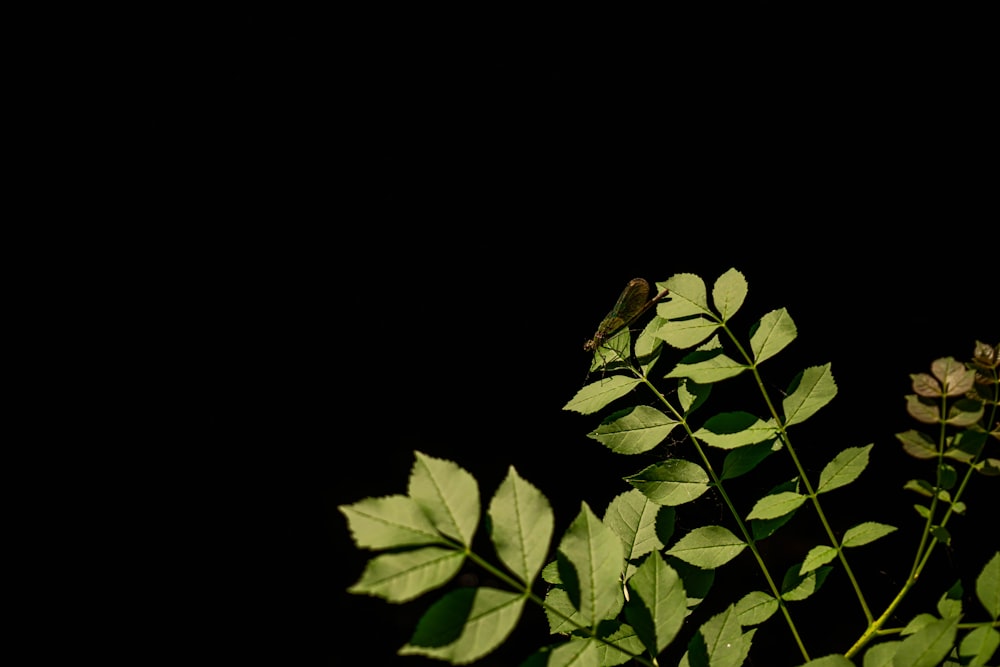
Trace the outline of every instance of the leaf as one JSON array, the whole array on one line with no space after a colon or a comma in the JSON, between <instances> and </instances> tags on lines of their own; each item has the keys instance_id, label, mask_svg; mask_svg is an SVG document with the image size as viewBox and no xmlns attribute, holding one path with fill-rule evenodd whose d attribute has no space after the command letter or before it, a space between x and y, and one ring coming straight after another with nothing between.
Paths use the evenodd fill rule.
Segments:
<instances>
[{"instance_id":1,"label":"leaf","mask_svg":"<svg viewBox=\"0 0 1000 667\"><path fill-rule=\"evenodd\" d=\"M597 642L598 658L600 667L611 667L629 662L632 655L641 655L645 649L634 629L628 624L615 620L608 620L601 623L598 628L599 637L604 641ZM607 644L612 644L615 648Z\"/></svg>"},{"instance_id":2,"label":"leaf","mask_svg":"<svg viewBox=\"0 0 1000 667\"><path fill-rule=\"evenodd\" d=\"M718 414L708 419L693 435L708 445L722 449L732 449L761 442L774 437L776 428L775 424L771 421L762 420L749 413L738 411Z\"/></svg>"},{"instance_id":3,"label":"leaf","mask_svg":"<svg viewBox=\"0 0 1000 667\"><path fill-rule=\"evenodd\" d=\"M702 385L687 379L682 379L678 384L678 390L677 394L685 417L689 415L707 400L711 390L711 385Z\"/></svg>"},{"instance_id":4,"label":"leaf","mask_svg":"<svg viewBox=\"0 0 1000 667\"><path fill-rule=\"evenodd\" d=\"M668 459L659 463L654 464L631 476L625 478L625 481L632 485L653 501L662 505L675 506L689 502L697 498L708 490L709 475L697 464L681 459Z\"/></svg>"},{"instance_id":5,"label":"leaf","mask_svg":"<svg viewBox=\"0 0 1000 667\"><path fill-rule=\"evenodd\" d=\"M977 598L995 622L1000 616L1000 552L996 552L977 577L975 589Z\"/></svg>"},{"instance_id":6,"label":"leaf","mask_svg":"<svg viewBox=\"0 0 1000 667\"><path fill-rule=\"evenodd\" d=\"M831 401L838 391L830 370L830 364L807 368L794 379L789 388L789 392L782 402L786 426L803 422L825 405Z\"/></svg>"},{"instance_id":7,"label":"leaf","mask_svg":"<svg viewBox=\"0 0 1000 667\"><path fill-rule=\"evenodd\" d=\"M645 406L636 406L615 413L607 417L594 432L587 436L597 440L613 451L620 454L634 454L646 452L657 446L679 423L653 408Z\"/></svg>"},{"instance_id":8,"label":"leaf","mask_svg":"<svg viewBox=\"0 0 1000 667\"><path fill-rule=\"evenodd\" d=\"M408 495L413 498L442 534L455 539L465 546L470 546L480 518L480 498L477 483L472 475L451 461L435 458L417 451L408 484Z\"/></svg>"},{"instance_id":9,"label":"leaf","mask_svg":"<svg viewBox=\"0 0 1000 667\"><path fill-rule=\"evenodd\" d=\"M673 641L681 627L687 612L685 591L678 573L665 562L658 552L652 552L646 558L629 581L628 586L633 593L625 607L626 618L651 654L656 656Z\"/></svg>"},{"instance_id":10,"label":"leaf","mask_svg":"<svg viewBox=\"0 0 1000 667\"><path fill-rule=\"evenodd\" d=\"M942 394L942 388L939 382L931 375L924 373L918 373L916 374L910 374L912 390L918 395L927 398L939 398Z\"/></svg>"},{"instance_id":11,"label":"leaf","mask_svg":"<svg viewBox=\"0 0 1000 667\"><path fill-rule=\"evenodd\" d=\"M943 489L952 489L957 480L957 472L954 467L946 463L943 463L938 466L939 473L940 487Z\"/></svg>"},{"instance_id":12,"label":"leaf","mask_svg":"<svg viewBox=\"0 0 1000 667\"><path fill-rule=\"evenodd\" d=\"M741 541L729 530L720 526L704 526L691 531L678 541L666 553L698 567L704 569L714 569L730 561L746 548L746 544Z\"/></svg>"},{"instance_id":13,"label":"leaf","mask_svg":"<svg viewBox=\"0 0 1000 667\"><path fill-rule=\"evenodd\" d=\"M952 617L933 622L928 624L902 642L894 656L893 667L935 667L948 653L954 645L959 617Z\"/></svg>"},{"instance_id":14,"label":"leaf","mask_svg":"<svg viewBox=\"0 0 1000 667\"><path fill-rule=\"evenodd\" d=\"M369 560L358 582L348 588L348 592L358 594L368 594L383 598L389 602L399 603L408 601L447 582L458 573L465 558L465 554L459 551L437 547L425 547L396 553L384 554Z\"/></svg>"},{"instance_id":15,"label":"leaf","mask_svg":"<svg viewBox=\"0 0 1000 667\"><path fill-rule=\"evenodd\" d=\"M619 495L612 500L605 512L604 522L621 540L625 549L625 559L630 560L636 559L652 551L662 549L664 545L657 536L657 516L662 506L653 502L635 488Z\"/></svg>"},{"instance_id":16,"label":"leaf","mask_svg":"<svg viewBox=\"0 0 1000 667\"><path fill-rule=\"evenodd\" d=\"M698 633L691 641L697 648L696 654L703 650L708 660L706 664L716 667L739 667L744 660L745 646L738 615L735 610L735 605L731 604L726 610L712 617L701 626ZM694 664L703 664L698 660ZM689 653L693 650L689 645Z\"/></svg>"},{"instance_id":17,"label":"leaf","mask_svg":"<svg viewBox=\"0 0 1000 667\"><path fill-rule=\"evenodd\" d=\"M847 530L844 535L842 541L842 547L849 548L857 547L874 541L898 529L892 526L875 522L864 522L853 527Z\"/></svg>"},{"instance_id":18,"label":"leaf","mask_svg":"<svg viewBox=\"0 0 1000 667\"><path fill-rule=\"evenodd\" d=\"M939 419L939 410L937 404L921 398L915 395L905 395L907 413L919 422L930 424L938 423Z\"/></svg>"},{"instance_id":19,"label":"leaf","mask_svg":"<svg viewBox=\"0 0 1000 667\"><path fill-rule=\"evenodd\" d=\"M809 550L800 568L799 575L804 575L832 561L837 555L837 551L834 547L826 545L819 545Z\"/></svg>"},{"instance_id":20,"label":"leaf","mask_svg":"<svg viewBox=\"0 0 1000 667\"><path fill-rule=\"evenodd\" d=\"M719 277L713 287L713 301L716 309L723 321L729 320L742 306L748 292L748 286L745 278L736 268L731 268Z\"/></svg>"},{"instance_id":21,"label":"leaf","mask_svg":"<svg viewBox=\"0 0 1000 667\"><path fill-rule=\"evenodd\" d=\"M575 639L557 646L549 652L547 660L543 663L545 667L599 667L600 645L595 639Z\"/></svg>"},{"instance_id":22,"label":"leaf","mask_svg":"<svg viewBox=\"0 0 1000 667\"><path fill-rule=\"evenodd\" d=\"M833 654L819 658L811 660L800 667L854 667L854 663L842 655L836 654Z\"/></svg>"},{"instance_id":23,"label":"leaf","mask_svg":"<svg viewBox=\"0 0 1000 667\"><path fill-rule=\"evenodd\" d=\"M621 375L614 375L582 387L577 393L562 409L577 412L581 414L591 414L600 410L615 400L627 394L640 383L640 379Z\"/></svg>"},{"instance_id":24,"label":"leaf","mask_svg":"<svg viewBox=\"0 0 1000 667\"><path fill-rule=\"evenodd\" d=\"M778 600L764 592L758 591L752 591L739 600L735 607L741 626L751 626L764 622L778 610L779 606Z\"/></svg>"},{"instance_id":25,"label":"leaf","mask_svg":"<svg viewBox=\"0 0 1000 667\"><path fill-rule=\"evenodd\" d=\"M925 626L938 620L934 615L927 613L920 613L908 622L901 632L901 636L907 636L915 633Z\"/></svg>"},{"instance_id":26,"label":"leaf","mask_svg":"<svg viewBox=\"0 0 1000 667\"><path fill-rule=\"evenodd\" d=\"M932 439L928 436L921 432L912 429L904 432L895 434L895 437L901 442L906 453L918 459L929 459L938 457L937 449Z\"/></svg>"},{"instance_id":27,"label":"leaf","mask_svg":"<svg viewBox=\"0 0 1000 667\"><path fill-rule=\"evenodd\" d=\"M774 356L796 338L797 334L796 326L785 308L780 308L764 315L751 329L751 336L750 343L755 363L759 364L765 360Z\"/></svg>"},{"instance_id":28,"label":"leaf","mask_svg":"<svg viewBox=\"0 0 1000 667\"><path fill-rule=\"evenodd\" d=\"M759 463L773 452L781 449L781 442L776 438L770 440L732 450L725 456L721 479L730 479L738 477L754 469Z\"/></svg>"},{"instance_id":29,"label":"leaf","mask_svg":"<svg viewBox=\"0 0 1000 667\"><path fill-rule=\"evenodd\" d=\"M943 618L962 615L962 606L963 588L960 581L956 581L954 585L939 598L936 608L939 615Z\"/></svg>"},{"instance_id":30,"label":"leaf","mask_svg":"<svg viewBox=\"0 0 1000 667\"><path fill-rule=\"evenodd\" d=\"M800 574L802 564L794 564L786 571L781 587L782 593L781 598L787 601L800 601L806 599L819 590L828 575L833 568L829 566L823 566L804 574Z\"/></svg>"},{"instance_id":31,"label":"leaf","mask_svg":"<svg viewBox=\"0 0 1000 667\"><path fill-rule=\"evenodd\" d=\"M562 587L556 587L549 590L545 597L545 606L544 610L549 624L550 634L569 634L578 629L580 625L587 625L585 621L570 598L566 589Z\"/></svg>"},{"instance_id":32,"label":"leaf","mask_svg":"<svg viewBox=\"0 0 1000 667\"><path fill-rule=\"evenodd\" d=\"M958 361L951 357L934 360L931 365L932 374L940 381L946 396L956 396L963 395L973 388L975 377L975 372L967 368L964 363Z\"/></svg>"},{"instance_id":33,"label":"leaf","mask_svg":"<svg viewBox=\"0 0 1000 667\"><path fill-rule=\"evenodd\" d=\"M746 520L759 519L771 519L783 516L796 510L808 497L795 492L788 491L765 496L756 502L750 513L746 516Z\"/></svg>"},{"instance_id":34,"label":"leaf","mask_svg":"<svg viewBox=\"0 0 1000 667\"><path fill-rule=\"evenodd\" d=\"M472 662L492 651L504 641L518 621L526 598L520 594L486 587L476 588L462 588L449 592L431 606L420 620L409 642L399 650L399 655L423 655L458 664Z\"/></svg>"},{"instance_id":35,"label":"leaf","mask_svg":"<svg viewBox=\"0 0 1000 667\"><path fill-rule=\"evenodd\" d=\"M751 527L753 534L755 540L762 540L769 536L786 523L795 515L793 511L782 516L771 519L756 519L751 522ZM798 487L798 482L797 477L778 485L771 489L767 495L771 495L782 492L795 491Z\"/></svg>"},{"instance_id":36,"label":"leaf","mask_svg":"<svg viewBox=\"0 0 1000 667\"><path fill-rule=\"evenodd\" d=\"M706 286L702 278L694 274L684 273L671 276L662 286L670 291L669 298L659 302L657 306L657 315L662 318L673 319L694 315L707 314L711 313L708 303ZM658 282L657 287L661 287Z\"/></svg>"},{"instance_id":37,"label":"leaf","mask_svg":"<svg viewBox=\"0 0 1000 667\"><path fill-rule=\"evenodd\" d=\"M978 401L970 399L959 399L949 406L948 416L945 422L950 425L961 427L965 427L974 425L982 418L984 411L984 405Z\"/></svg>"},{"instance_id":38,"label":"leaf","mask_svg":"<svg viewBox=\"0 0 1000 667\"><path fill-rule=\"evenodd\" d=\"M537 488L522 478L511 465L507 475L498 488L489 505L490 535L498 556L507 568L529 587L538 574L544 562L554 530L553 512L548 500Z\"/></svg>"},{"instance_id":39,"label":"leaf","mask_svg":"<svg viewBox=\"0 0 1000 667\"><path fill-rule=\"evenodd\" d=\"M566 561L560 560L560 574L574 604L580 612L586 626L593 627L601 620L612 617L620 608L622 596L619 580L624 555L622 542L617 535L595 516L586 503L582 503L581 511L568 528L559 545L559 553ZM565 567L573 568L570 573Z\"/></svg>"},{"instance_id":40,"label":"leaf","mask_svg":"<svg viewBox=\"0 0 1000 667\"><path fill-rule=\"evenodd\" d=\"M924 480L913 479L907 481L904 485L904 490L910 490L926 497L933 497L934 493L934 486L930 483Z\"/></svg>"},{"instance_id":41,"label":"leaf","mask_svg":"<svg viewBox=\"0 0 1000 667\"><path fill-rule=\"evenodd\" d=\"M350 505L342 505L337 507L348 521L353 540L358 548L377 549L384 549L445 542L431 522L412 498L400 494L378 498L367 498Z\"/></svg>"},{"instance_id":42,"label":"leaf","mask_svg":"<svg viewBox=\"0 0 1000 667\"><path fill-rule=\"evenodd\" d=\"M942 526L932 526L930 531L935 540L945 545L949 545L951 540L949 531Z\"/></svg>"},{"instance_id":43,"label":"leaf","mask_svg":"<svg viewBox=\"0 0 1000 667\"><path fill-rule=\"evenodd\" d=\"M685 356L665 377L672 378L688 378L692 381L701 384L710 384L734 377L745 371L748 367L735 361L724 354L721 349L697 351Z\"/></svg>"},{"instance_id":44,"label":"leaf","mask_svg":"<svg viewBox=\"0 0 1000 667\"><path fill-rule=\"evenodd\" d=\"M854 447L846 448L834 457L824 468L821 472L816 492L817 494L826 492L846 485L854 481L866 467L869 461L869 453L874 444L870 444L863 447Z\"/></svg>"},{"instance_id":45,"label":"leaf","mask_svg":"<svg viewBox=\"0 0 1000 667\"><path fill-rule=\"evenodd\" d=\"M963 639L959 647L959 656L964 667L982 667L993 655L1000 644L1000 634L995 629L985 626L980 626L967 634Z\"/></svg>"},{"instance_id":46,"label":"leaf","mask_svg":"<svg viewBox=\"0 0 1000 667\"><path fill-rule=\"evenodd\" d=\"M863 662L863 667L892 667L894 655L902 641L888 641L879 644L873 645L866 651Z\"/></svg>"},{"instance_id":47,"label":"leaf","mask_svg":"<svg viewBox=\"0 0 1000 667\"><path fill-rule=\"evenodd\" d=\"M706 340L721 326L716 322L705 317L694 317L680 320L673 319L665 320L654 335L673 347L679 349L686 349L699 344Z\"/></svg>"}]
</instances>

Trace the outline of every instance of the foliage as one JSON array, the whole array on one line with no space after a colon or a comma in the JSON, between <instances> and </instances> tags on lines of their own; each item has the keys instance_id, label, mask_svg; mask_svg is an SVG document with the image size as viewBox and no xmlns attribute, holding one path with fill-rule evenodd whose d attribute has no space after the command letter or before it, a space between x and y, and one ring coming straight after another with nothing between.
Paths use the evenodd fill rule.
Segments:
<instances>
[{"instance_id":1,"label":"foliage","mask_svg":"<svg viewBox=\"0 0 1000 667\"><path fill-rule=\"evenodd\" d=\"M475 478L455 464L417 452L406 495L366 499L341 507L357 547L379 551L349 591L400 603L446 585L468 558L507 587L455 587L429 606L401 654L420 654L459 664L475 661L506 641L527 602L543 606L555 642L527 657L523 666L657 664L657 656L676 641L687 642L679 664L690 667L738 666L747 659L758 625L784 623L803 664L811 666L985 666L1000 644L1000 551L973 577L942 592L935 609L918 613L902 628L886 624L923 573L938 545L949 546L951 517L966 511L963 495L972 482L995 483L1000 467L996 452L1000 398L999 347L977 342L971 362L935 359L928 373L914 374L905 409L921 426L896 435L905 453L925 462L930 475L904 485L920 499L911 518L923 526L906 579L885 609L873 612L850 564L852 554L898 529L860 516L853 525L833 527L824 508L838 497L826 495L854 483L868 468L873 444L847 446L831 455L816 477L806 473L791 428L814 417L839 392L829 363L801 369L778 397L761 375L761 365L785 350L797 335L796 325L784 307L762 315L742 340L729 326L747 296L747 281L732 269L716 280L710 293L700 276L679 273L657 287L670 293L656 305L656 314L634 341L627 326L595 349L592 371L601 375L571 398L564 409L591 415L642 387L656 400L656 407L637 404L609 413L588 436L615 453L632 455L661 451L665 440L683 434L683 444L624 480L630 485L598 516L585 502L550 554L555 522L548 499L512 467L488 503L485 526L497 557L493 562L472 549L480 523L480 493ZM846 576L865 624L859 635L832 625L831 631L844 632L842 654L813 658L796 623L796 603L817 594L830 573L838 569ZM801 561L781 573L769 565L759 546L804 507L810 507L826 538L804 550ZM714 571L737 558L753 558L766 584L765 590L711 591ZM786 467L791 477L759 497L738 501L731 496L732 480L758 472L763 463ZM760 413L742 405L710 408L712 387L738 376L748 376L759 393ZM675 535L677 513L704 494L714 494L729 512L725 522L694 524L704 517L684 515L691 529ZM720 610L696 627L686 628L686 619L710 594ZM669 347L686 351L666 373L651 371ZM965 605L964 587L974 587L977 606Z\"/></svg>"}]
</instances>

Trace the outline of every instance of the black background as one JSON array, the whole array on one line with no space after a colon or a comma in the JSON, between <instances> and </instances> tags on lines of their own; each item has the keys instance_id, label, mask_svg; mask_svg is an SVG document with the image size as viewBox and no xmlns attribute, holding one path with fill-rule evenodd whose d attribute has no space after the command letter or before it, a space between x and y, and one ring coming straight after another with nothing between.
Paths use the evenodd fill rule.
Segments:
<instances>
[{"instance_id":1,"label":"black background","mask_svg":"<svg viewBox=\"0 0 1000 667\"><path fill-rule=\"evenodd\" d=\"M787 306L799 329L799 339L763 370L778 391L803 367L830 362L841 393L793 435L813 475L842 448L875 443L868 473L827 505L838 532L864 519L894 523L902 530L860 552L855 566L877 614L907 574L919 524L901 484L931 469L904 456L892 435L914 425L903 410L909 376L943 355L968 359L976 338L997 342L994 190L981 160L989 141L975 39L938 43L904 30L885 41L884 29L778 31L715 34L715 24L697 24L697 40L677 26L665 36L632 40L615 26L583 29L559 22L503 35L411 33L403 22L368 26L361 40L298 43L276 60L266 48L225 93L250 101L271 95L282 102L277 131L267 133L267 154L280 156L278 187L264 200L281 222L267 253L259 291L274 309L269 372L275 429L266 433L282 465L266 484L274 498L263 514L275 522L271 615L283 634L282 654L298 664L342 664L345 653L363 653L347 664L432 664L422 659L394 657L434 595L401 606L347 593L369 555L354 548L337 505L404 491L414 449L453 460L476 475L485 504L511 464L555 505L557 537L586 501L598 514L627 486L620 479L652 462L615 456L585 436L601 419L560 410L583 384L589 360L581 348L629 278L662 279L691 271L711 282L731 266L745 273L751 292L735 326L743 334L761 313ZM996 505L996 487L979 478L968 494L969 514L953 520L954 550L938 549L929 579L894 625L926 610L957 577L977 574L996 539L978 532ZM845 577L838 568L818 596L800 605L807 637L813 657L845 649L864 627ZM783 570L822 538L805 510L783 532L762 544ZM548 640L541 614L531 609L508 643L482 665L514 665ZM758 633L752 665L799 664L784 626L774 619ZM714 591L728 601L727 588L760 578L743 558L719 571ZM720 503L706 500L688 526L725 519ZM743 483L745 504L783 478L780 474ZM721 610L711 595L691 622ZM734 389L730 408L754 400Z\"/></svg>"}]
</instances>

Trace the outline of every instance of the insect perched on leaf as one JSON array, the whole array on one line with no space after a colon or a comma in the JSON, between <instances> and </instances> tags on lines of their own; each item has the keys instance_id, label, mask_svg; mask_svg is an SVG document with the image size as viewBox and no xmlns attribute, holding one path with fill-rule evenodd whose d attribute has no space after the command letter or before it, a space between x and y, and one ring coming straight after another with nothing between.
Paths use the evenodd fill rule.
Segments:
<instances>
[{"instance_id":1,"label":"insect perched on leaf","mask_svg":"<svg viewBox=\"0 0 1000 667\"><path fill-rule=\"evenodd\" d=\"M627 285L619 297L614 307L602 321L593 337L585 343L583 349L588 352L595 351L608 340L624 328L629 326L651 307L667 295L669 290L665 290L653 298L648 300L650 289L648 282L641 278L634 278Z\"/></svg>"}]
</instances>

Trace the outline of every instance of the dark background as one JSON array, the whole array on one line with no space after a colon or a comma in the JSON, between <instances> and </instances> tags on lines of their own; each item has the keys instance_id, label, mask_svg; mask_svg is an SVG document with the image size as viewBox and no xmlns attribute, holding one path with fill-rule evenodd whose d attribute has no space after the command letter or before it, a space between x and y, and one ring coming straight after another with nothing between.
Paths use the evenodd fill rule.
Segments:
<instances>
[{"instance_id":1,"label":"dark background","mask_svg":"<svg viewBox=\"0 0 1000 667\"><path fill-rule=\"evenodd\" d=\"M905 31L886 42L860 26L846 39L835 31L757 32L734 41L702 25L695 40L676 27L669 36L633 42L614 28L578 30L560 24L500 38L413 36L402 23L365 39L315 49L296 45L276 61L265 56L232 84L235 95L259 100L261 83L282 101L282 133L268 135L271 151L290 158L276 194L266 198L287 223L262 261L281 287L266 297L276 309L276 406L275 452L292 453L290 466L275 469L274 502L263 514L276 522L272 615L285 632L281 649L298 664L338 665L354 647L366 655L347 664L432 664L421 658L395 658L433 594L401 606L346 593L370 555L354 549L337 505L404 491L414 449L455 461L476 475L485 505L510 464L548 495L556 512L556 540L585 501L598 513L650 459L617 457L585 436L601 419L560 410L584 382L589 360L581 348L629 278L664 279L677 272L696 272L710 283L730 266L744 272L751 292L735 326L742 335L763 312L785 305L798 325L799 339L763 370L778 391L803 367L831 362L840 392L832 404L792 432L812 474L844 447L876 443L866 475L827 504L838 532L865 519L894 523L902 529L858 554L852 562L878 614L906 576L920 523L901 484L932 469L904 456L892 434L914 426L903 410L909 377L940 356L970 357L975 339L997 340L993 186L980 159L988 142L976 39L939 43ZM894 625L925 611L959 575L969 580L985 562L991 536L977 532L997 502L996 490L977 478L968 495L969 514L953 520L954 550L938 549L929 578ZM817 597L795 606L813 657L844 649L864 629L846 579L838 567ZM802 511L783 532L762 544L783 570L819 539L811 511ZM503 649L478 664L514 665L548 640L542 615L532 608ZM752 665L799 664L783 625L773 618L758 634ZM745 557L717 572L716 595L757 576ZM761 481L743 482L745 504L784 477L781 470ZM697 511L725 523L720 503L709 499L678 512ZM691 623L720 611L711 594Z\"/></svg>"}]
</instances>

